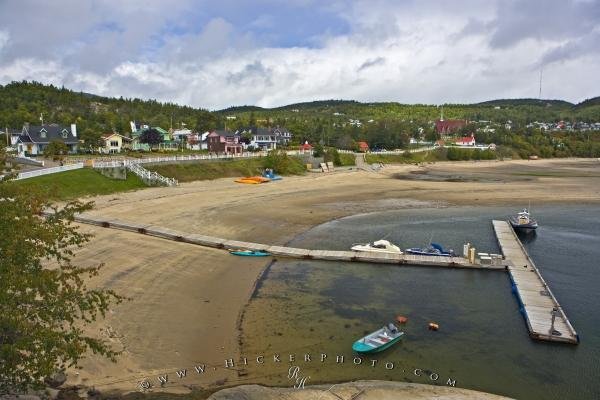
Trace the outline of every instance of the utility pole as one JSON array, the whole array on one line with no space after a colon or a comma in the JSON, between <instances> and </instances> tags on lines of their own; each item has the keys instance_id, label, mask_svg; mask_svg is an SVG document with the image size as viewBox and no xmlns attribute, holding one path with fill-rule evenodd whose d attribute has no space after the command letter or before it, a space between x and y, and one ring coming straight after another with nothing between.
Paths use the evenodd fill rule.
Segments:
<instances>
[{"instance_id":1,"label":"utility pole","mask_svg":"<svg viewBox=\"0 0 600 400\"><path fill-rule=\"evenodd\" d=\"M538 98L541 102L542 88L542 84L543 68L543 64L540 68L539 88L539 90Z\"/></svg>"}]
</instances>

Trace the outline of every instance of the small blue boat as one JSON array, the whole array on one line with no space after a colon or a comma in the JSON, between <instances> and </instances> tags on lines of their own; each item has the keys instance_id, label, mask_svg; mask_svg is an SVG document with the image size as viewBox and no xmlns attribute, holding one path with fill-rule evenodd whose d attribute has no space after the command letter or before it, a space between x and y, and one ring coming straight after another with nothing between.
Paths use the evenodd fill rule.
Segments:
<instances>
[{"instance_id":1,"label":"small blue boat","mask_svg":"<svg viewBox=\"0 0 600 400\"><path fill-rule=\"evenodd\" d=\"M242 256L263 257L272 255L268 252L259 250L230 250L229 253L233 255Z\"/></svg>"},{"instance_id":2,"label":"small blue boat","mask_svg":"<svg viewBox=\"0 0 600 400\"><path fill-rule=\"evenodd\" d=\"M352 347L355 352L363 354L368 354L380 352L392 346L396 343L400 341L404 334L405 333L401 331L392 323L389 324L378 330L369 334L355 342Z\"/></svg>"},{"instance_id":3,"label":"small blue boat","mask_svg":"<svg viewBox=\"0 0 600 400\"><path fill-rule=\"evenodd\" d=\"M452 249L444 250L442 246L436 243L430 243L429 247L425 248L410 248L405 250L406 253L411 254L417 255L436 256L450 257L454 257L456 255Z\"/></svg>"},{"instance_id":4,"label":"small blue boat","mask_svg":"<svg viewBox=\"0 0 600 400\"><path fill-rule=\"evenodd\" d=\"M275 175L274 171L271 169L267 169L263 172L262 176L271 180L272 181L281 180L282 178L281 176L277 175Z\"/></svg>"}]
</instances>

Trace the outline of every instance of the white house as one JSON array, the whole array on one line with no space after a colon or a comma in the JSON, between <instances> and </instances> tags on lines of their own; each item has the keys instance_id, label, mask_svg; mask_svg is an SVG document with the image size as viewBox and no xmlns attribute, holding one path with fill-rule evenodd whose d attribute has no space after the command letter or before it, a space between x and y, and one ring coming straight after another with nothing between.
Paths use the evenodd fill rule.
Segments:
<instances>
[{"instance_id":1,"label":"white house","mask_svg":"<svg viewBox=\"0 0 600 400\"><path fill-rule=\"evenodd\" d=\"M464 137L458 138L455 142L455 144L458 146L475 146L476 143L475 140L474 134L470 134L472 135L468 137Z\"/></svg>"},{"instance_id":2,"label":"white house","mask_svg":"<svg viewBox=\"0 0 600 400\"><path fill-rule=\"evenodd\" d=\"M187 137L187 148L191 150L208 150L208 143L207 138L210 133L208 131L201 134L197 133L193 133Z\"/></svg>"},{"instance_id":3,"label":"white house","mask_svg":"<svg viewBox=\"0 0 600 400\"><path fill-rule=\"evenodd\" d=\"M119 153L125 148L130 147L130 143L132 142L132 139L121 135L116 133L108 133L101 136L101 140L102 139L104 143L104 147L100 148L100 151L104 153Z\"/></svg>"}]
</instances>

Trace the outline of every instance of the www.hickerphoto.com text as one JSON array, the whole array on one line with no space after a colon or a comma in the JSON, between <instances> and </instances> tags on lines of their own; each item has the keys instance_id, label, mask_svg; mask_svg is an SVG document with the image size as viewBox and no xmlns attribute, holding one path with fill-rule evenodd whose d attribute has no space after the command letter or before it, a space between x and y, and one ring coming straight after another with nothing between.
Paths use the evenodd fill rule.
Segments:
<instances>
[{"instance_id":1,"label":"www.hickerphoto.com text","mask_svg":"<svg viewBox=\"0 0 600 400\"><path fill-rule=\"evenodd\" d=\"M355 355L349 356L336 354L331 356L324 352L317 355L307 353L299 355L293 354L283 355L275 353L271 356L259 355L255 357L242 357L238 360L231 358L225 359L222 364L217 365L199 364L186 368L171 371L160 374L152 378L146 378L138 383L138 389L144 391L156 386L163 387L170 383L176 383L186 378L190 374L203 374L220 369L234 370L252 365L259 366L268 363L280 363L286 366L284 372L288 374L289 366L303 365L308 368L311 363L321 363L336 366L351 365L356 367L383 368L387 370L397 370L414 378L441 385L456 386L456 379L452 377L444 377L428 368L420 368L403 365L398 361L381 361L375 358L360 357Z\"/></svg>"}]
</instances>

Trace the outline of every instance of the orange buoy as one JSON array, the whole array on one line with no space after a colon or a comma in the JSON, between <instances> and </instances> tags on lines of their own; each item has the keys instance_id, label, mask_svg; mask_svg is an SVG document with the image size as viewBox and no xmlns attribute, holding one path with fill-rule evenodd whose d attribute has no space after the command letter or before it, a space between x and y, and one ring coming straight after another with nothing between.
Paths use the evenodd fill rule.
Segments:
<instances>
[{"instance_id":1,"label":"orange buoy","mask_svg":"<svg viewBox=\"0 0 600 400\"><path fill-rule=\"evenodd\" d=\"M397 322L401 324L405 324L408 320L408 318L403 316L397 316L396 319Z\"/></svg>"},{"instance_id":2,"label":"orange buoy","mask_svg":"<svg viewBox=\"0 0 600 400\"><path fill-rule=\"evenodd\" d=\"M430 322L428 326L429 331L430 330L437 331L439 329L439 325L436 323Z\"/></svg>"}]
</instances>

